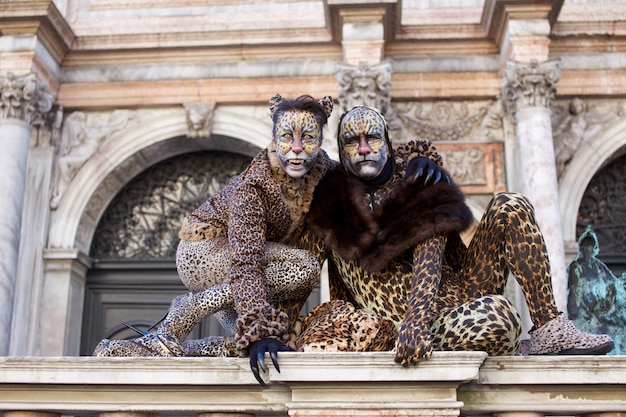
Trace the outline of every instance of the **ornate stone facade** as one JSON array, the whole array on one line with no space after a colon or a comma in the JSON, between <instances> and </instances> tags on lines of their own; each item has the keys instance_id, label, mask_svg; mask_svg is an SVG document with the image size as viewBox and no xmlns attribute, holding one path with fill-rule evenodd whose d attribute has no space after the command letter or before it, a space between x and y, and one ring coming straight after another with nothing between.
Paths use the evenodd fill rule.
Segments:
<instances>
[{"instance_id":1,"label":"ornate stone facade","mask_svg":"<svg viewBox=\"0 0 626 417\"><path fill-rule=\"evenodd\" d=\"M15 285L2 291L0 320L5 329L0 344L11 355L77 355L80 350L86 284L101 263L88 255L100 236L95 232L118 194L144 171L168 159L198 151L227 152L250 157L270 142L268 99L277 92L286 97L332 95L338 104L325 133L324 147L336 158L335 131L341 112L359 103L378 107L389 119L393 142L400 143L418 137L434 140L455 180L462 186L478 218L490 196L501 190L522 191L532 197L549 243L559 306L565 310L567 283L565 264L576 252L578 211L590 181L605 165L626 153L626 123L623 100L626 90L626 57L620 28L626 20L626 5L619 2L541 0L529 4L506 0L440 2L390 1L226 1L215 4L197 0L120 2L111 0L9 1L0 2L0 138L4 151L14 143L31 144L17 158L9 156L7 184L25 184L15 203L2 200L7 237L7 279Z\"/></svg>"}]
</instances>

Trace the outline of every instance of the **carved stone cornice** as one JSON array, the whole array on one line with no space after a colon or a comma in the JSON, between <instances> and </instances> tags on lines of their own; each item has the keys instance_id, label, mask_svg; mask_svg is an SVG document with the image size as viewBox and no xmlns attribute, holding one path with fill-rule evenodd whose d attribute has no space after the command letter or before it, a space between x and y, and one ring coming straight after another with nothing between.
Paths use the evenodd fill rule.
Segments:
<instances>
[{"instance_id":1,"label":"carved stone cornice","mask_svg":"<svg viewBox=\"0 0 626 417\"><path fill-rule=\"evenodd\" d=\"M0 121L11 118L23 121L31 125L35 125L41 123L44 118L44 114L52 109L53 96L49 93L37 82L35 73L31 73L20 77L10 73L6 76L0 76Z\"/></svg>"},{"instance_id":2,"label":"carved stone cornice","mask_svg":"<svg viewBox=\"0 0 626 417\"><path fill-rule=\"evenodd\" d=\"M556 94L556 84L562 76L558 59L541 62L534 60L529 63L524 63L509 61L504 73L505 77L503 89L503 98L507 113L512 114L516 111L526 107L549 107Z\"/></svg>"},{"instance_id":3,"label":"carved stone cornice","mask_svg":"<svg viewBox=\"0 0 626 417\"><path fill-rule=\"evenodd\" d=\"M556 21L563 5L564 0L536 0L532 1L520 0L486 0L484 5L481 23L487 33L488 38L494 40L497 45L501 45L503 39L504 39L508 21L511 19L547 19L552 27Z\"/></svg>"},{"instance_id":4,"label":"carved stone cornice","mask_svg":"<svg viewBox=\"0 0 626 417\"><path fill-rule=\"evenodd\" d=\"M5 36L14 36L33 35L40 41L59 65L67 53L76 37L69 25L52 0L3 0L0 4L0 33Z\"/></svg>"},{"instance_id":5,"label":"carved stone cornice","mask_svg":"<svg viewBox=\"0 0 626 417\"><path fill-rule=\"evenodd\" d=\"M349 0L326 0L327 8L328 23L334 41L342 41L342 31L344 23L382 23L384 28L384 39L387 41L394 39L396 29L401 19L401 12L400 1L396 0L383 0L361 3Z\"/></svg>"}]
</instances>

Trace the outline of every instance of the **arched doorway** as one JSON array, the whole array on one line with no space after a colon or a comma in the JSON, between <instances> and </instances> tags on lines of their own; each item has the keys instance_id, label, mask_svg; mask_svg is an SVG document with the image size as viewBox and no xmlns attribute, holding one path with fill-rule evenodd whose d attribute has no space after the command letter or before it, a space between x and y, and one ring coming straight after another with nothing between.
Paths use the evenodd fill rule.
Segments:
<instances>
[{"instance_id":1,"label":"arched doorway","mask_svg":"<svg viewBox=\"0 0 626 417\"><path fill-rule=\"evenodd\" d=\"M95 260L87 275L80 354L89 356L98 342L103 338L123 339L137 337L135 333L122 324L125 322L146 329L163 315L173 297L187 291L178 278L175 266L175 254L178 241L177 233L180 227L183 217L224 186L248 165L252 158L237 153L220 151L199 151L169 158L147 169L130 181L111 202L99 222L90 249L90 256ZM215 319L210 318L195 330L191 337L201 337L211 334L221 334L221 328Z\"/></svg>"}]
</instances>

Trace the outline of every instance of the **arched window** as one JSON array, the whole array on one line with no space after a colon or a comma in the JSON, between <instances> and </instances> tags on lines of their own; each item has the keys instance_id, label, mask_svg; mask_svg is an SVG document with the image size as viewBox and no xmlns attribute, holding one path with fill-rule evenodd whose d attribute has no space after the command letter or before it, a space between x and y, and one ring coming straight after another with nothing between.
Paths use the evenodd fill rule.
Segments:
<instances>
[{"instance_id":1,"label":"arched window","mask_svg":"<svg viewBox=\"0 0 626 417\"><path fill-rule=\"evenodd\" d=\"M226 152L204 151L174 157L152 166L130 181L111 202L98 224L89 253L94 260L94 265L87 275L81 346L81 354L90 355L98 342L103 338L123 339L138 337L122 323L127 323L146 329L163 315L174 297L188 291L181 283L175 268L175 254L179 239L177 235L184 217L225 185L249 164L251 157ZM190 337L197 337L221 333L221 329L216 320L212 319L198 327Z\"/></svg>"},{"instance_id":2,"label":"arched window","mask_svg":"<svg viewBox=\"0 0 626 417\"><path fill-rule=\"evenodd\" d=\"M608 163L596 173L587 187L579 208L577 223L577 237L590 225L597 235L600 249L599 257L617 276L626 271L626 152L622 154Z\"/></svg>"}]
</instances>

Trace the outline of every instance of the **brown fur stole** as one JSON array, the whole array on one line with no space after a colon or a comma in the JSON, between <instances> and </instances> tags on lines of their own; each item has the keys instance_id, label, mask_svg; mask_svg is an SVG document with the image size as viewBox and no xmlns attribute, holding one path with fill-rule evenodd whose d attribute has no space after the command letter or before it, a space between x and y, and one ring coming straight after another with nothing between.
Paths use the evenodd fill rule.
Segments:
<instances>
[{"instance_id":1,"label":"brown fur stole","mask_svg":"<svg viewBox=\"0 0 626 417\"><path fill-rule=\"evenodd\" d=\"M307 217L307 223L311 230L344 259L353 260L359 259L360 266L369 271L379 270L410 247L428 238L438 234L445 234L464 231L472 223L472 215L462 192L454 183L450 185L443 181L434 185L426 186L398 179L381 206L373 214L364 202L365 187L362 183L338 167L329 173L318 185L315 192L311 209Z\"/></svg>"}]
</instances>

